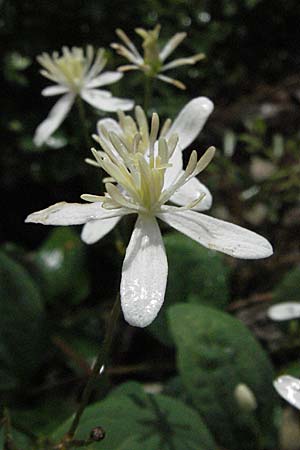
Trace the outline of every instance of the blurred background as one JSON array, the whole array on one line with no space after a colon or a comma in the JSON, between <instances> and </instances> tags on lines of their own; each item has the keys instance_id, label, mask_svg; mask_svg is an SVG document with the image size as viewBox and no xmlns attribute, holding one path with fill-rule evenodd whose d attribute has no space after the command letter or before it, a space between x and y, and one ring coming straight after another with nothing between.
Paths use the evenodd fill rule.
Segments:
<instances>
[{"instance_id":1,"label":"blurred background","mask_svg":"<svg viewBox=\"0 0 300 450\"><path fill-rule=\"evenodd\" d=\"M120 320L109 368L93 401L100 401L111 388L132 380L181 401L200 415L220 448L229 450L300 449L300 430L298 413L278 398L271 384L275 376L285 372L300 377L300 338L298 320L272 323L266 312L274 302L299 301L300 277L300 252L298 239L300 228L300 159L300 3L292 0L173 0L157 1L87 0L33 1L0 0L1 74L1 128L2 144L0 154L1 225L0 276L0 403L8 409L19 450L38 447L30 433L44 435L55 430L72 413L102 340L104 324L118 289L122 260L118 252L118 235L112 233L90 248L80 241L80 227L46 227L23 223L28 214L59 201L78 202L81 193L102 191L97 171L83 162L89 153L76 109L71 112L48 146L37 148L32 140L35 129L48 113L54 101L39 94L49 83L40 74L36 56L43 52L59 51L63 45L84 47L88 44L107 49L108 69L112 70L125 61L110 49L110 43L118 40L114 30L121 27L139 47L142 39L133 32L136 27L152 28L161 23L161 42L165 43L175 32L186 31L188 36L176 51L174 58L204 52L207 58L195 65L175 69L170 74L188 85L185 92L159 81L155 83L151 107L163 117L175 118L180 109L192 98L203 95L213 99L215 109L203 131L191 148L196 148L200 155L210 144L217 147L217 156L201 177L214 196L212 215L249 228L267 237L274 245L275 255L266 261L240 261L214 254L166 229L165 240L170 268L166 304L157 321L145 330L133 329ZM192 393L189 388L194 381L186 378L179 337L181 324L177 304L203 310L204 324L212 324L206 336L198 336L199 355L194 355L196 340L190 350L196 367L190 368L200 383ZM139 72L129 72L111 89L116 96L132 98L139 104L143 99L143 75ZM256 395L257 409L242 413L230 393L239 382L246 383ZM249 339L249 354L261 352L262 363L229 358L223 345L240 355L239 332ZM189 445L148 444L150 450L211 448L200 442ZM87 127L94 133L97 119L106 116L87 107ZM109 441L89 448L122 449ZM128 450L146 450L142 445L130 440ZM120 226L118 233L128 240L126 229ZM244 328L239 331L240 322L247 327L251 335ZM7 426L7 414L1 422ZM190 398L197 395L196 405Z\"/></svg>"}]
</instances>

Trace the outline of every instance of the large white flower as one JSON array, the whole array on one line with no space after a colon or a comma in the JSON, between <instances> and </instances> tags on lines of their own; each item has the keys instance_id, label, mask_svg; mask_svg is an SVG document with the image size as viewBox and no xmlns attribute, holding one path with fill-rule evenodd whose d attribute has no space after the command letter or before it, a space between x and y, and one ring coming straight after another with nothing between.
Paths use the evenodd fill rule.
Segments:
<instances>
[{"instance_id":1,"label":"large white flower","mask_svg":"<svg viewBox=\"0 0 300 450\"><path fill-rule=\"evenodd\" d=\"M100 49L95 53L92 46L87 46L86 52L81 48L74 47L70 49L67 47L63 47L61 57L56 51L51 56L46 53L41 54L37 59L42 66L41 74L57 84L44 88L41 95L48 96L63 95L55 104L50 111L46 119L37 127L34 137L34 142L37 146L41 146L54 133L64 120L78 96L97 109L105 111L130 110L134 104L132 100L113 97L110 92L99 88L116 82L123 76L119 72L113 71L102 72L106 64L104 49Z\"/></svg>"},{"instance_id":2,"label":"large white flower","mask_svg":"<svg viewBox=\"0 0 300 450\"><path fill-rule=\"evenodd\" d=\"M51 225L70 225L83 224L82 239L88 244L100 239L114 227L121 217L130 214L137 214L137 220L128 246L123 264L120 292L122 308L126 321L133 326L144 327L150 324L156 317L164 300L167 279L168 265L161 233L157 222L158 218L208 248L219 251L238 258L255 259L264 258L272 255L272 247L266 239L244 228L208 216L191 209L204 200L205 193L201 192L198 197L185 206L178 207L167 204L178 190L195 178L210 162L214 154L214 148L210 147L198 161L196 150L192 152L185 170L179 169L172 177L172 182L165 183L168 172L173 172L171 163L173 155L182 153L177 150L179 137L169 132L158 138L159 120L157 114L153 113L151 126L149 132L145 114L139 106L136 110L137 123L131 118L123 117L132 128L131 138L127 139L101 124L101 134L97 137L103 150L92 149L95 160L95 164L107 172L109 177L106 181L106 192L104 196L85 194L81 198L91 203L86 204L68 203L62 202L28 216L26 221Z\"/></svg>"},{"instance_id":3,"label":"large white flower","mask_svg":"<svg viewBox=\"0 0 300 450\"><path fill-rule=\"evenodd\" d=\"M157 25L153 30L146 30L142 28L135 28L136 33L142 37L143 57L139 52L136 47L123 30L117 29L115 34L122 40L124 44L112 43L111 47L115 49L118 54L126 58L130 64L120 66L118 70L122 72L133 70L141 70L145 75L153 78L157 78L163 81L174 85L181 90L187 87L180 81L169 77L163 74L169 70L184 65L192 65L206 57L202 52L189 57L179 58L167 63L164 62L170 55L186 37L186 32L176 33L160 50L158 41L161 26Z\"/></svg>"}]
</instances>

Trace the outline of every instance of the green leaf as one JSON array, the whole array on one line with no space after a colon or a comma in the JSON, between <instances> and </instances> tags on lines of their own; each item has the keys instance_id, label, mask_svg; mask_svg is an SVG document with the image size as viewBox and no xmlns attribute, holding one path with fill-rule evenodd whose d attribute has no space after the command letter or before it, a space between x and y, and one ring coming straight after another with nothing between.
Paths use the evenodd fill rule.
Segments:
<instances>
[{"instance_id":1,"label":"green leaf","mask_svg":"<svg viewBox=\"0 0 300 450\"><path fill-rule=\"evenodd\" d=\"M229 298L229 284L228 282L229 270L220 254L205 248L180 233L170 233L164 239L169 265L168 281L165 300L163 307L158 317L148 329L163 343L168 345L172 344L172 339L169 332L166 314L168 306L177 303L188 302L207 305L222 309L227 305Z\"/></svg>"},{"instance_id":2,"label":"green leaf","mask_svg":"<svg viewBox=\"0 0 300 450\"><path fill-rule=\"evenodd\" d=\"M230 450L245 450L260 449L265 444L264 440L268 434L275 437L272 421L275 398L272 385L274 377L272 367L266 354L245 326L238 320L223 312L204 306L183 304L173 306L169 311L170 326L177 346L177 356L178 366L182 381L192 405L198 410L218 442ZM242 404L242 400L238 401L234 394L236 387L240 384L244 384L254 395L258 406L252 412L246 411ZM274 441L272 449L276 447Z\"/></svg>"},{"instance_id":3,"label":"green leaf","mask_svg":"<svg viewBox=\"0 0 300 450\"><path fill-rule=\"evenodd\" d=\"M72 303L78 303L88 295L89 291L89 281L87 273L85 253L85 247L76 233L71 228L65 227L53 229L48 238L39 249L34 256L34 260L42 275L43 283L43 289L48 300L52 302L59 299L67 299Z\"/></svg>"},{"instance_id":4,"label":"green leaf","mask_svg":"<svg viewBox=\"0 0 300 450\"><path fill-rule=\"evenodd\" d=\"M281 281L277 286L274 291L274 303L281 302L300 302L300 268L296 267L286 274Z\"/></svg>"},{"instance_id":5,"label":"green leaf","mask_svg":"<svg viewBox=\"0 0 300 450\"><path fill-rule=\"evenodd\" d=\"M40 294L38 289L27 271L19 264L2 252L0 252L0 355L1 369L0 384L2 389L11 389L21 378L23 383L28 381L35 371L40 365L43 358L45 339L44 314Z\"/></svg>"},{"instance_id":6,"label":"green leaf","mask_svg":"<svg viewBox=\"0 0 300 450\"><path fill-rule=\"evenodd\" d=\"M142 386L137 383L127 383L117 388L103 401L88 407L81 420L76 438L81 439L86 439L94 427L100 426L105 430L106 436L104 440L98 444L93 444L93 448L109 450L151 450L155 449L164 450L190 450L215 450L216 446L206 427L197 413L181 401L162 395L148 395L142 390ZM70 420L56 433L56 437L61 437L70 425Z\"/></svg>"}]
</instances>

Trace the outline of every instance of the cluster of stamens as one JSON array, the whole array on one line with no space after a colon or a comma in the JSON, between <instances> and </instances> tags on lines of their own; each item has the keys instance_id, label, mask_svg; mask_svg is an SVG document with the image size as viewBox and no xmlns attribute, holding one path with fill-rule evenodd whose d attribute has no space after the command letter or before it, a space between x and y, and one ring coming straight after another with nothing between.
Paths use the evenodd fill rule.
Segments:
<instances>
[{"instance_id":1,"label":"cluster of stamens","mask_svg":"<svg viewBox=\"0 0 300 450\"><path fill-rule=\"evenodd\" d=\"M192 151L186 169L180 170L172 185L165 186L165 173L172 165L171 160L175 151L182 151L178 148L178 136L174 134L167 138L166 133L170 125L169 120L165 123L159 135L159 116L153 112L150 131L145 113L139 106L135 110L136 121L123 113L119 113L120 123L122 134L107 130L104 126L100 126L99 135L93 135L94 139L101 145L102 150L91 149L95 160L87 159L88 163L102 168L111 177L104 179L106 191L105 196L98 196L86 194L81 197L85 200L95 202L101 201L105 209L113 209L124 207L140 213L149 213L154 214L160 210L161 206L167 202L176 191L180 187L192 178L198 175L209 163L213 157L215 149L211 146L198 161L196 150ZM197 199L183 208L192 208L204 198L202 194Z\"/></svg>"},{"instance_id":2,"label":"cluster of stamens","mask_svg":"<svg viewBox=\"0 0 300 450\"><path fill-rule=\"evenodd\" d=\"M103 69L106 63L106 59L104 55L104 49L100 49L95 53L92 46L88 45L85 53L82 48L75 47L69 48L65 46L62 49L62 56L58 52L54 52L50 56L47 52L37 57L37 59L44 69L41 70L41 74L52 81L65 86L75 91L79 91L85 82L97 76Z\"/></svg>"}]
</instances>

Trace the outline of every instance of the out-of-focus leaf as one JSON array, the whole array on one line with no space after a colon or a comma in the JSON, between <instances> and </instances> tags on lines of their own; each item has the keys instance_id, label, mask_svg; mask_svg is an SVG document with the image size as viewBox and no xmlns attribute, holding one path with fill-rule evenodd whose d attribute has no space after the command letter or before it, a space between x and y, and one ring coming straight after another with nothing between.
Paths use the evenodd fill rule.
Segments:
<instances>
[{"instance_id":1,"label":"out-of-focus leaf","mask_svg":"<svg viewBox=\"0 0 300 450\"><path fill-rule=\"evenodd\" d=\"M11 435L14 443L17 449L18 450L32 450L33 448L31 440L25 435L22 433L14 429L11 430ZM5 447L4 445L6 444L5 439L5 431L3 425L0 430L0 448L4 450L10 450L9 447Z\"/></svg>"},{"instance_id":2,"label":"out-of-focus leaf","mask_svg":"<svg viewBox=\"0 0 300 450\"><path fill-rule=\"evenodd\" d=\"M80 423L76 437L80 439L86 439L94 427L100 426L105 430L106 436L103 442L93 444L93 449L117 450L115 449L129 450L167 450L171 448L175 450L215 450L216 446L208 430L197 413L181 401L161 395L146 395L138 383L127 383L118 388L106 399L87 408ZM60 437L69 428L70 420L55 433L56 437Z\"/></svg>"},{"instance_id":3,"label":"out-of-focus leaf","mask_svg":"<svg viewBox=\"0 0 300 450\"><path fill-rule=\"evenodd\" d=\"M71 229L67 227L60 227L53 230L46 241L42 245L34 255L34 261L41 272L43 277L43 289L50 303L62 298L72 303L78 303L88 295L89 291L89 280L87 272L85 253L85 248L78 235Z\"/></svg>"},{"instance_id":4,"label":"out-of-focus leaf","mask_svg":"<svg viewBox=\"0 0 300 450\"><path fill-rule=\"evenodd\" d=\"M179 233L170 233L164 238L168 259L169 268L167 290L164 305L158 317L149 328L154 335L165 344L169 345L173 342L168 329L168 323L166 317L167 307L172 304L177 303L189 302L208 305L218 308L224 308L228 302L229 294L229 285L228 280L229 270L220 254L206 249L187 237Z\"/></svg>"},{"instance_id":5,"label":"out-of-focus leaf","mask_svg":"<svg viewBox=\"0 0 300 450\"><path fill-rule=\"evenodd\" d=\"M172 306L169 310L169 315L171 330L176 343L178 365L183 384L191 402L205 420L217 441L227 448L234 450L251 450L255 448L276 448L276 434L273 427L273 415L275 403L275 398L272 383L274 376L271 364L266 354L244 325L236 319L225 313L205 306L184 304ZM247 412L243 406L244 398L237 399L235 393L236 387L241 384L245 385L254 395L258 406L251 412ZM267 447L265 440L272 436L273 446Z\"/></svg>"},{"instance_id":6,"label":"out-of-focus leaf","mask_svg":"<svg viewBox=\"0 0 300 450\"><path fill-rule=\"evenodd\" d=\"M286 274L281 281L275 288L274 293L274 302L300 302L300 267L296 267Z\"/></svg>"},{"instance_id":7,"label":"out-of-focus leaf","mask_svg":"<svg viewBox=\"0 0 300 450\"><path fill-rule=\"evenodd\" d=\"M11 410L12 422L17 424L24 429L32 430L36 435L40 434L47 435L51 433L67 419L74 410L74 403L69 399L63 397L63 401L61 396L51 394L42 396L42 401L34 409L20 410Z\"/></svg>"},{"instance_id":8,"label":"out-of-focus leaf","mask_svg":"<svg viewBox=\"0 0 300 450\"><path fill-rule=\"evenodd\" d=\"M6 384L7 389L12 388L11 383L15 385L16 379L22 379L23 384L28 381L33 373L40 365L43 358L45 339L44 314L39 290L26 270L19 264L2 252L0 252L0 351L1 371L4 376L1 380L2 388Z\"/></svg>"}]
</instances>

